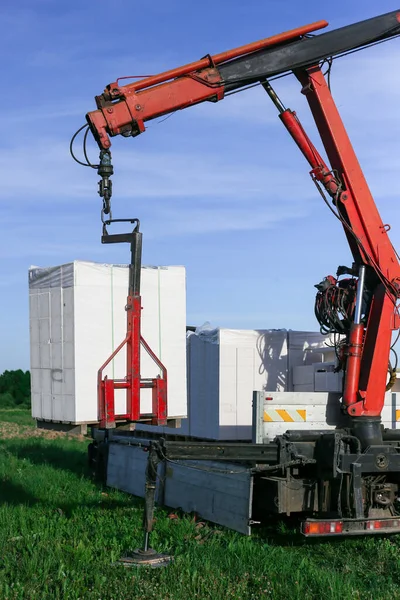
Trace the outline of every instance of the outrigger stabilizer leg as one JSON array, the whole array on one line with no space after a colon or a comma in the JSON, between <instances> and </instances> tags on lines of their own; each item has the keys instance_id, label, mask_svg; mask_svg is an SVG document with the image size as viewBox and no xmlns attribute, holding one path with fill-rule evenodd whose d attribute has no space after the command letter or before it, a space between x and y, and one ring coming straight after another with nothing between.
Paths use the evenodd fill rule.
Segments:
<instances>
[{"instance_id":1,"label":"outrigger stabilizer leg","mask_svg":"<svg viewBox=\"0 0 400 600\"><path fill-rule=\"evenodd\" d=\"M163 567L168 565L173 561L173 557L170 555L158 553L150 547L150 536L153 528L155 500L157 477L157 469L161 459L158 446L151 443L148 449L148 456L146 472L145 497L143 526L144 532L143 547L135 550L132 554L119 560L125 567L138 566Z\"/></svg>"}]
</instances>

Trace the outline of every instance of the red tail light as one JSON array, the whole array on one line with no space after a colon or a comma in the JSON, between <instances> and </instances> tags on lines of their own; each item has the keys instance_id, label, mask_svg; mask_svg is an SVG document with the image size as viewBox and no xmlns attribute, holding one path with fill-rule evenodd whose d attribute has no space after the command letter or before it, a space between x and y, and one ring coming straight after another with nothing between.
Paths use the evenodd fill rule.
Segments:
<instances>
[{"instance_id":1,"label":"red tail light","mask_svg":"<svg viewBox=\"0 0 400 600\"><path fill-rule=\"evenodd\" d=\"M303 533L306 535L322 535L341 534L343 531L343 521L306 521L303 525Z\"/></svg>"},{"instance_id":2,"label":"red tail light","mask_svg":"<svg viewBox=\"0 0 400 600\"><path fill-rule=\"evenodd\" d=\"M366 529L369 530L375 530L391 528L398 528L400 525L400 520L396 519L392 519L388 520L375 520L367 521L366 525Z\"/></svg>"},{"instance_id":3,"label":"red tail light","mask_svg":"<svg viewBox=\"0 0 400 600\"><path fill-rule=\"evenodd\" d=\"M335 520L330 521L310 520L303 522L302 527L302 533L307 536L340 535L358 535L376 533L400 532L400 518L391 518L387 519L377 519L371 520L363 519L359 520L355 519Z\"/></svg>"}]
</instances>

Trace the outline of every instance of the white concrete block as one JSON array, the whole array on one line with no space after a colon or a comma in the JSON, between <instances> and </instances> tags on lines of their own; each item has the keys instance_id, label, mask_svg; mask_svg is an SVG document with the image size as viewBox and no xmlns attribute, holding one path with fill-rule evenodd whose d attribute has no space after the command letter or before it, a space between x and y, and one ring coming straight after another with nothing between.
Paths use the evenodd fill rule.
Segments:
<instances>
[{"instance_id":1,"label":"white concrete block","mask_svg":"<svg viewBox=\"0 0 400 600\"><path fill-rule=\"evenodd\" d=\"M309 385L313 386L314 382L314 365L303 365L301 366L297 366L293 367L293 383L294 387L301 385Z\"/></svg>"},{"instance_id":2,"label":"white concrete block","mask_svg":"<svg viewBox=\"0 0 400 600\"><path fill-rule=\"evenodd\" d=\"M323 372L315 372L315 392L336 392L341 393L343 388L343 372L336 373L328 371Z\"/></svg>"}]
</instances>

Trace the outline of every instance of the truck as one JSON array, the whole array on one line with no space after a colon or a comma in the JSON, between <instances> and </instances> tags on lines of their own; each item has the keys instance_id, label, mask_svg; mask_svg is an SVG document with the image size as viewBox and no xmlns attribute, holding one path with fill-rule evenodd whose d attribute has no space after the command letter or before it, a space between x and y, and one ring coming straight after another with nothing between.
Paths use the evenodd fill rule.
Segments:
<instances>
[{"instance_id":1,"label":"truck","mask_svg":"<svg viewBox=\"0 0 400 600\"><path fill-rule=\"evenodd\" d=\"M96 109L86 114L86 123L72 138L71 151L75 160L98 171L103 223L102 243L129 243L131 252L126 337L98 371L98 423L93 428L88 458L109 485L117 486L121 477L129 477L134 488L144 485L144 545L130 560L134 563L159 563L168 560L151 549L149 539L153 524L155 498L170 506L179 506L183 484L189 496L190 482L201 481L192 493L193 506L203 503L199 512L207 518L210 495L199 492L219 485L219 502L228 497L230 486L244 493L232 504L229 515L241 511L242 529L247 534L257 515L298 515L301 520L301 531L306 537L400 533L400 432L382 426L381 417L387 392L396 379L395 333L400 327L398 306L400 277L399 256L388 237L389 225L383 223L333 98L329 82L330 70L335 59L400 36L400 10L323 33L314 33L329 25L323 20L225 52L152 76L126 83L117 78L96 99ZM335 339L336 369L344 374L342 392L333 398L338 415L334 428L300 429L293 420L286 431L272 439L262 432L269 428L264 409L274 398L274 392L254 390L253 442L212 442L180 436L177 429L174 434L137 431L129 425L142 422L162 427L167 425L168 381L167 370L142 337L140 326L140 274L142 239L139 219L126 219L132 226L127 234L111 233L109 229L118 219L112 219L111 206L113 166L110 149L112 136L135 137L144 132L148 121L203 102L219 102L229 95L256 85L263 87L281 121L310 166L310 175L324 202L342 226L352 255L351 266L339 265L335 275L327 275L316 286L315 314L322 332L331 334ZM306 132L295 112L285 106L272 86L274 79L291 74L296 78L307 101L330 164L326 163ZM127 376L118 380L102 376L105 367L125 345L127 349ZM152 379L140 378L140 350L143 346L156 365L160 375ZM99 164L89 162L85 143L90 132L100 148ZM141 413L140 392L144 387L152 390L152 413ZM301 394L281 393L276 401L296 408L302 405ZM116 389L126 390L126 413L116 415L114 394ZM79 131L83 132L83 160L74 155L73 144ZM319 402L329 402L325 394Z\"/></svg>"}]
</instances>

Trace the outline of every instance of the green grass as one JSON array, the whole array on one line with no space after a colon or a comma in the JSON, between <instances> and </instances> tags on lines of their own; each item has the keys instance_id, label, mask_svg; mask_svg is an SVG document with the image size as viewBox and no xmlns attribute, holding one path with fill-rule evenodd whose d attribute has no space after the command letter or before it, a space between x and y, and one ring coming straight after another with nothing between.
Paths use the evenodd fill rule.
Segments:
<instances>
[{"instance_id":1,"label":"green grass","mask_svg":"<svg viewBox=\"0 0 400 600\"><path fill-rule=\"evenodd\" d=\"M373 600L400 599L400 538L362 538L329 542L309 542L290 531L258 531L250 538L210 525L199 527L189 516L174 520L167 519L167 510L158 509L152 544L157 550L174 553L175 563L165 569L127 569L112 564L141 543L142 501L98 485L90 478L86 465L86 442L60 435L55 440L29 435L29 428L14 425L14 435L1 438L0 424L0 600L88 599L115 600L144 599L148 600L237 599L243 600L271 598L281 599L352 599ZM10 419L10 413L1 411L0 418Z\"/></svg>"},{"instance_id":2,"label":"green grass","mask_svg":"<svg viewBox=\"0 0 400 600\"><path fill-rule=\"evenodd\" d=\"M35 422L31 416L30 410L26 409L0 409L0 421L5 422L13 423L24 426L35 427Z\"/></svg>"}]
</instances>

